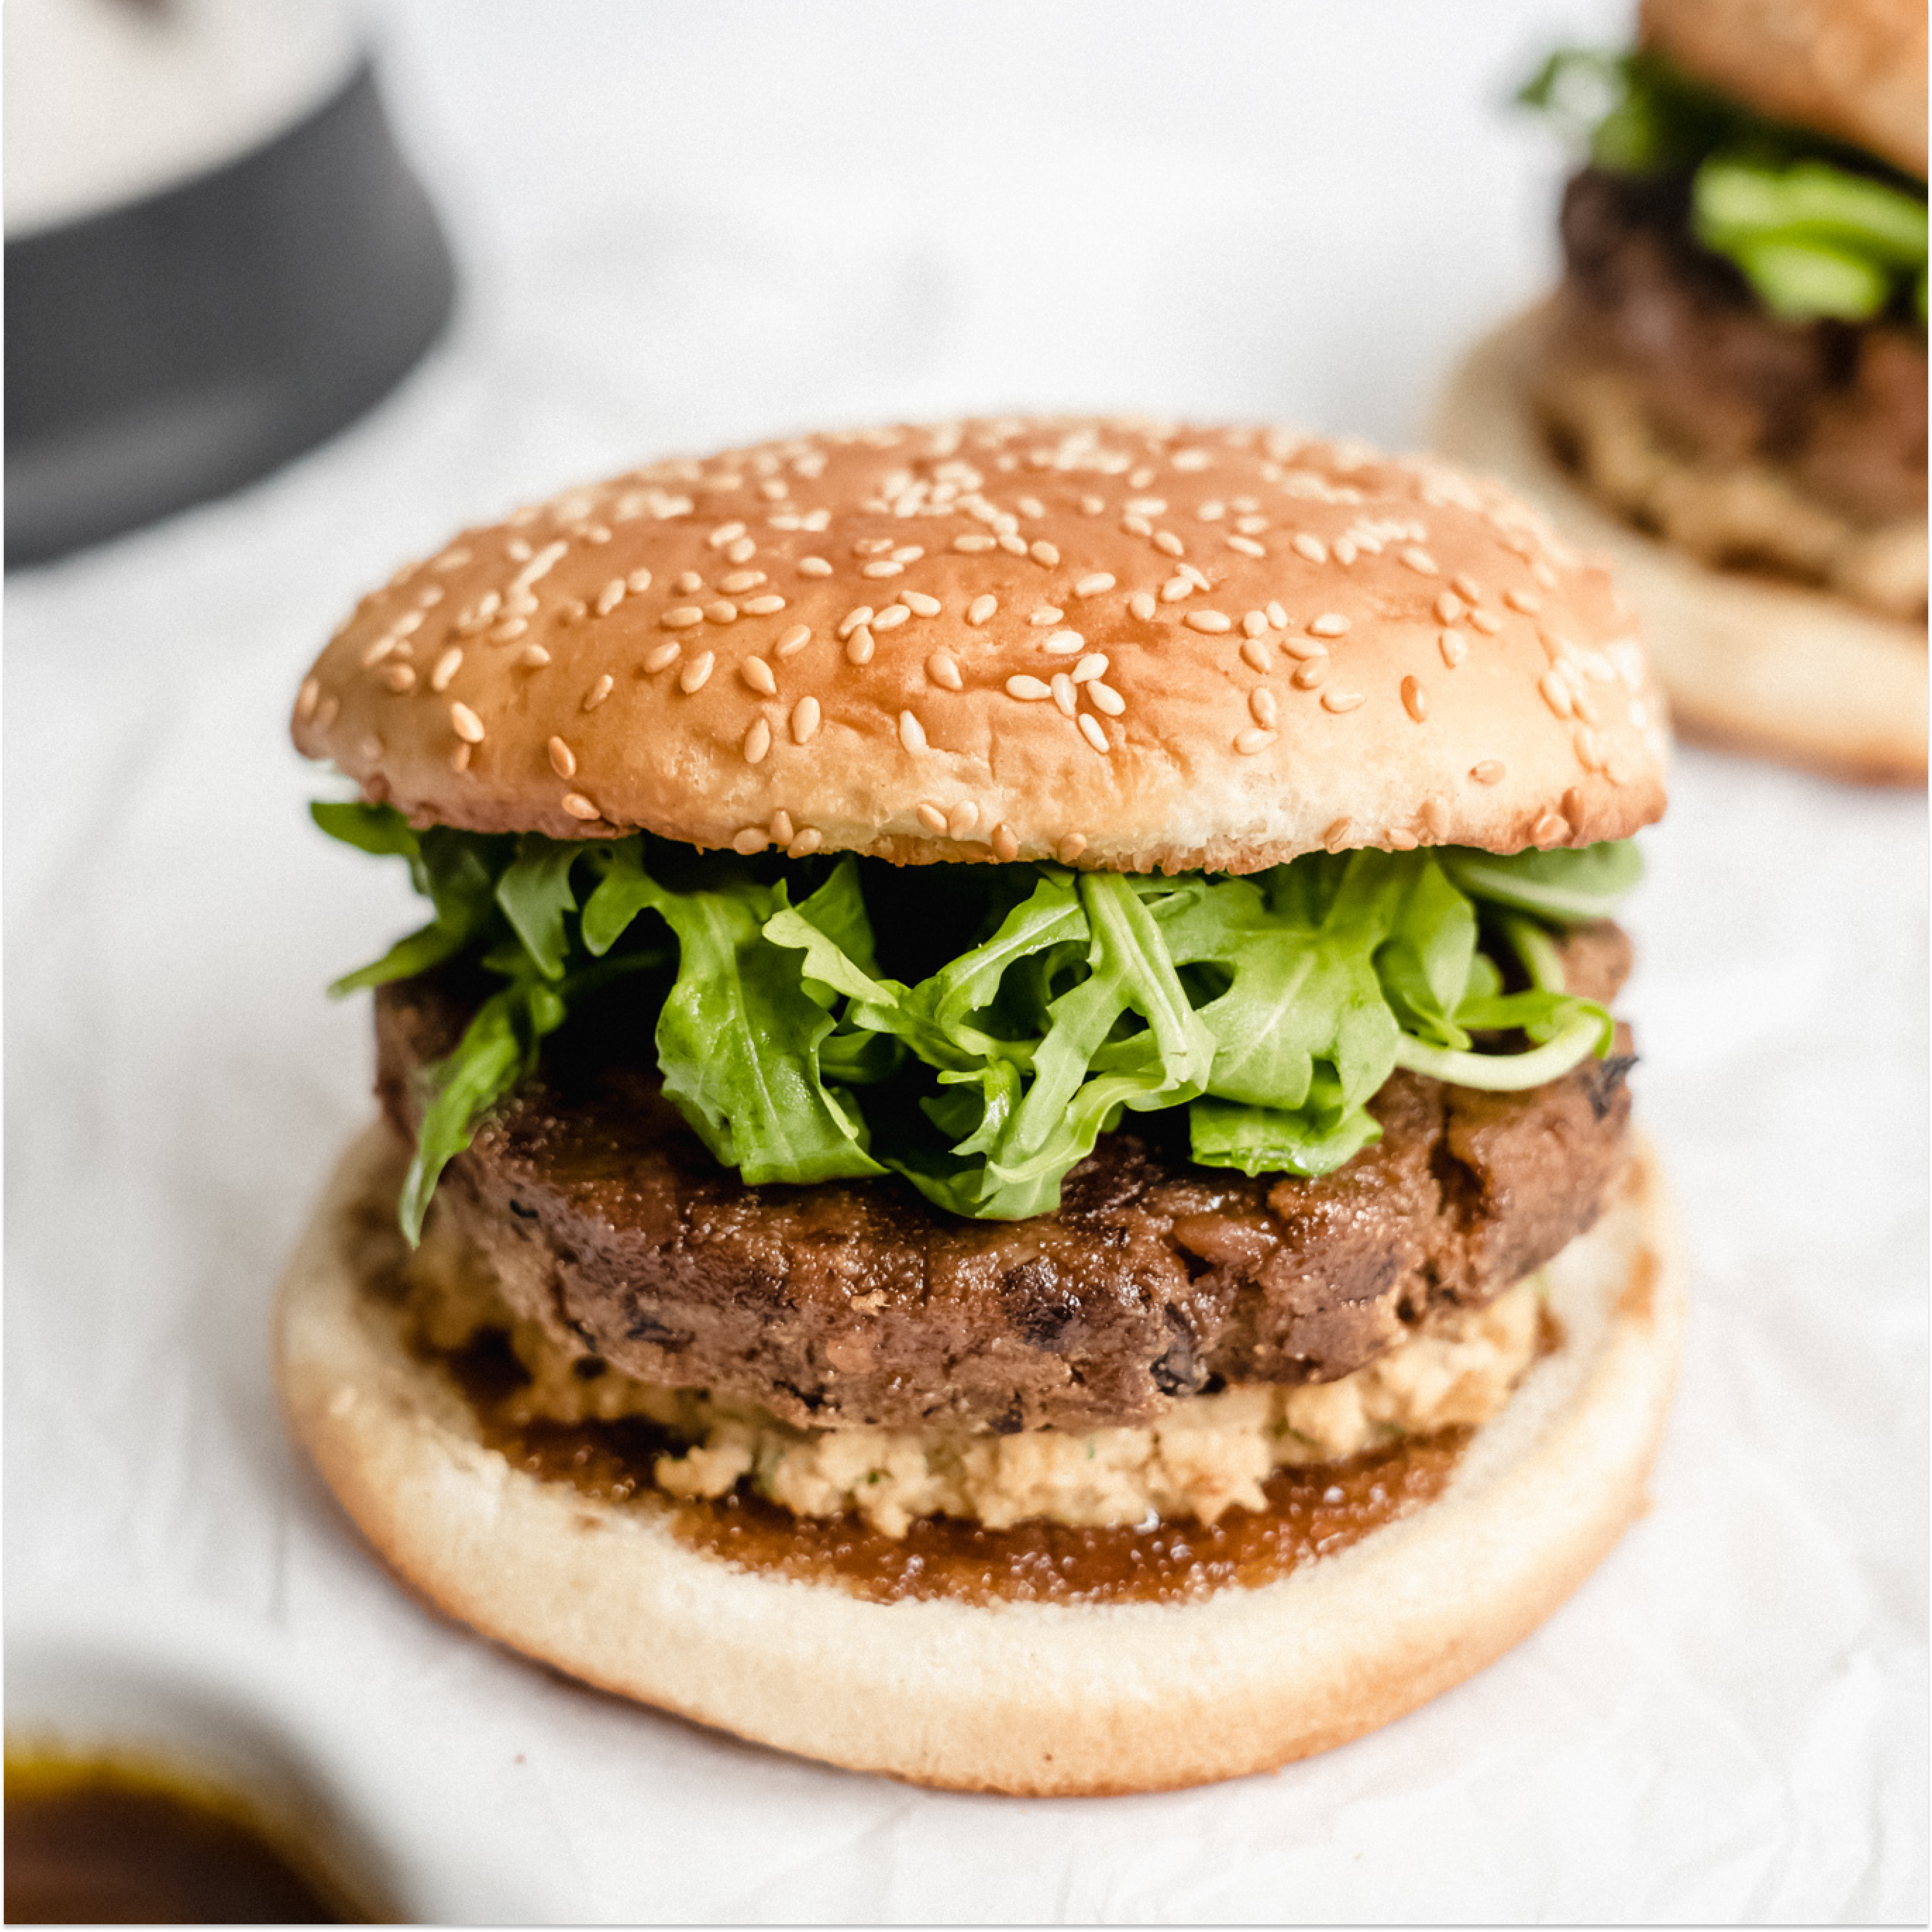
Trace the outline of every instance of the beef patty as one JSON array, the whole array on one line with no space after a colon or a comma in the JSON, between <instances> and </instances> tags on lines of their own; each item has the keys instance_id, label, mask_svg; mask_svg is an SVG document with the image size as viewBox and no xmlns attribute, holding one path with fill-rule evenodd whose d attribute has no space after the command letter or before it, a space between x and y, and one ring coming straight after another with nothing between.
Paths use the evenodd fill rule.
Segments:
<instances>
[{"instance_id":1,"label":"beef patty","mask_svg":"<svg viewBox=\"0 0 1932 1932\"><path fill-rule=\"evenodd\" d=\"M1699 244L1690 227L1688 177L1635 177L1589 168L1569 182L1561 219L1567 273L1553 310L1549 353L1553 366L1614 368L1633 382L1652 428L1688 458L1716 465L1774 464L1809 496L1862 524L1924 518L1927 503L1927 362L1924 334L1915 326L1883 319L1869 323L1784 321L1768 311L1735 265Z\"/></svg>"},{"instance_id":2,"label":"beef patty","mask_svg":"<svg viewBox=\"0 0 1932 1932\"><path fill-rule=\"evenodd\" d=\"M796 1424L1019 1429L1147 1425L1178 1398L1235 1382L1330 1380L1373 1360L1444 1305L1478 1306L1548 1259L1595 1220L1624 1156L1630 1040L1621 1027L1613 1054L1526 1094L1486 1094L1396 1072L1373 1102L1383 1138L1319 1180L1203 1168L1187 1160L1184 1114L1136 1117L1068 1174L1058 1212L1016 1223L964 1220L936 1209L900 1179L750 1187L712 1159L662 1094L647 1053L592 1029L590 1054L554 1052L444 1172L435 1207L494 1268L509 1305L580 1356L646 1380L752 1399ZM416 1070L450 1050L476 992L431 974L382 988L377 998L378 1093L392 1122L413 1135ZM1628 970L1628 942L1607 923L1573 934L1564 955L1573 988L1607 1000Z\"/></svg>"}]
</instances>

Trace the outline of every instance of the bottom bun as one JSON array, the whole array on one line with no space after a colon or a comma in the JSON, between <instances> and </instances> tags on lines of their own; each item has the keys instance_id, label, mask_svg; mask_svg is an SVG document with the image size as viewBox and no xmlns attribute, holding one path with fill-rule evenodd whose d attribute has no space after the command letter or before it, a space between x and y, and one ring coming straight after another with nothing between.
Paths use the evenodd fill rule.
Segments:
<instances>
[{"instance_id":1,"label":"bottom bun","mask_svg":"<svg viewBox=\"0 0 1932 1932\"><path fill-rule=\"evenodd\" d=\"M482 1439L482 1426L450 1375L411 1351L395 1302L369 1285L394 1259L392 1206L406 1150L380 1126L350 1147L286 1273L277 1321L280 1384L290 1426L355 1522L406 1584L482 1633L589 1683L789 1752L932 1786L1030 1794L1101 1794L1185 1786L1268 1768L1346 1742L1405 1713L1485 1666L1541 1622L1577 1588L1639 1511L1676 1375L1683 1320L1680 1269L1654 1157L1641 1148L1601 1221L1549 1265L1547 1305L1559 1343L1536 1360L1501 1415L1472 1437L1432 1501L1271 1582L1166 1600L975 1601L932 1595L876 1601L831 1579L739 1566L678 1533L676 1509L653 1496L616 1503L517 1466Z\"/></svg>"},{"instance_id":2,"label":"bottom bun","mask_svg":"<svg viewBox=\"0 0 1932 1932\"><path fill-rule=\"evenodd\" d=\"M1534 362L1538 311L1531 310L1478 341L1454 372L1437 405L1435 445L1450 459L1491 474L1544 510L1574 542L1606 556L1644 626L1650 662L1669 698L1679 734L1865 782L1923 783L1928 771L1928 652L1924 626L1863 610L1838 596L1767 576L1714 568L1619 520L1574 481L1550 452L1533 418L1524 378Z\"/></svg>"}]
</instances>

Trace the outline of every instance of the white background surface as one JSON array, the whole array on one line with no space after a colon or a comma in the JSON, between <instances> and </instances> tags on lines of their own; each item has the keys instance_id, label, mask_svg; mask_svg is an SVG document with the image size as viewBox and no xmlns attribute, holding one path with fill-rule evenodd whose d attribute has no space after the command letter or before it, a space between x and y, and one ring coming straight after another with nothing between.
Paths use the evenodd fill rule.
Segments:
<instances>
[{"instance_id":1,"label":"white background surface","mask_svg":"<svg viewBox=\"0 0 1932 1932\"><path fill-rule=\"evenodd\" d=\"M1559 32L1615 35L1622 8L1468 0L1356 4L499 4L447 0L380 12L392 102L450 219L468 273L464 313L448 344L376 416L260 488L10 586L6 693L8 1175L6 1565L11 1603L248 1630L332 1691L375 1754L405 1736L508 1910L566 1919L1899 1919L1925 1912L1926 834L1922 798L1855 791L1726 758L1685 754L1635 904L1640 1104L1682 1196L1694 1271L1689 1361L1648 1516L1558 1618L1490 1672L1385 1732L1270 1778L1150 1799L1027 1802L932 1795L782 1760L572 1689L431 1619L378 1572L282 1442L266 1376L266 1316L276 1272L334 1150L368 1114L367 1009L326 1004L321 985L413 918L399 874L323 842L302 812L321 782L287 748L286 710L308 657L357 593L466 520L643 457L822 423L989 406L1105 406L1288 419L1408 444L1454 350L1549 274L1559 156L1500 105L1508 85ZM407 1857L416 1823L404 1804L388 1820Z\"/></svg>"}]
</instances>

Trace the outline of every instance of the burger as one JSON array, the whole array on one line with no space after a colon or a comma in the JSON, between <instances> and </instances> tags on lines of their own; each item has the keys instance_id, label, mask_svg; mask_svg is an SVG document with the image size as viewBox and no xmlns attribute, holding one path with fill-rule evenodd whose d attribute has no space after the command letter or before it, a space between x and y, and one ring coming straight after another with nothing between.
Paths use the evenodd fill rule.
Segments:
<instances>
[{"instance_id":1,"label":"burger","mask_svg":"<svg viewBox=\"0 0 1932 1932\"><path fill-rule=\"evenodd\" d=\"M644 469L471 530L362 601L300 687L294 740L360 788L314 810L323 831L409 867L434 916L337 990L374 988L380 1119L349 1151L289 1270L278 1312L278 1375L292 1430L370 1544L422 1598L492 1638L590 1683L796 1754L938 1786L1037 1793L1146 1790L1236 1775L1333 1745L1405 1712L1496 1657L1573 1592L1640 1507L1675 1370L1681 1306L1660 1177L1629 1124L1630 1034L1610 1010L1630 956L1611 914L1637 874L1630 836L1663 809L1664 732L1641 646L1606 579L1507 496L1443 466L1268 429L1018 418L809 436Z\"/></svg>"},{"instance_id":2,"label":"burger","mask_svg":"<svg viewBox=\"0 0 1932 1932\"><path fill-rule=\"evenodd\" d=\"M1561 223L1565 272L1552 296L1478 346L1454 378L1442 406L1437 441L1447 453L1498 473L1616 563L1621 582L1646 622L1655 666L1682 732L1852 778L1923 783L1927 768L1927 14L1918 0L1643 0L1638 45L1626 54L1557 53L1524 92L1585 146L1588 160L1565 189Z\"/></svg>"}]
</instances>

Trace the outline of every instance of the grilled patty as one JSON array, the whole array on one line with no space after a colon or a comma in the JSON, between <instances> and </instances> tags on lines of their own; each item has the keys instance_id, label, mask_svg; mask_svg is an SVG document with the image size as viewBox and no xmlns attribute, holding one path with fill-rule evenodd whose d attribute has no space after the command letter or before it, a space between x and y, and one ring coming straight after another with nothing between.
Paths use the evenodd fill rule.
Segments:
<instances>
[{"instance_id":1,"label":"grilled patty","mask_svg":"<svg viewBox=\"0 0 1932 1932\"><path fill-rule=\"evenodd\" d=\"M1690 460L1720 465L1774 464L1809 496L1862 524L1924 517L1927 502L1927 357L1922 331L1884 319L1867 324L1781 320L1766 308L1735 265L1700 246L1690 231L1688 177L1635 177L1589 168L1569 182L1561 219L1566 272L1553 311L1549 354L1556 368L1611 368L1633 382L1649 426Z\"/></svg>"},{"instance_id":2,"label":"grilled patty","mask_svg":"<svg viewBox=\"0 0 1932 1932\"><path fill-rule=\"evenodd\" d=\"M445 1172L436 1206L494 1268L510 1305L575 1352L647 1380L754 1400L794 1424L1018 1430L1147 1425L1178 1398L1236 1382L1330 1380L1364 1366L1444 1306L1479 1306L1554 1255L1594 1221L1624 1156L1630 1044L1621 1027L1612 1055L1523 1095L1484 1094L1397 1072L1373 1102L1383 1138L1318 1180L1201 1168L1187 1159L1185 1115L1136 1117L1068 1175L1058 1212L1017 1223L963 1220L936 1209L899 1179L751 1187L713 1160L662 1093L645 1036L573 1022L539 1068ZM416 1071L453 1046L478 989L440 974L385 987L377 997L378 1094L395 1125L414 1133ZM1628 970L1628 942L1606 924L1574 934L1565 952L1572 988L1607 1000Z\"/></svg>"}]
</instances>

